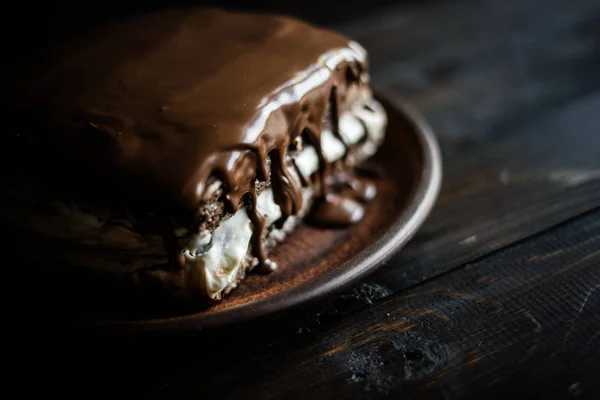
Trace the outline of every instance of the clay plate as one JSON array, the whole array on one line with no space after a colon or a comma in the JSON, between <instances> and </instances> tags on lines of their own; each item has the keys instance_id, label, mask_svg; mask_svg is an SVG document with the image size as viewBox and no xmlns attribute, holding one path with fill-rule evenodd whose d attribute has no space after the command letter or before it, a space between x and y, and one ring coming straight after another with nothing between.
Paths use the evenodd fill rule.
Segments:
<instances>
[{"instance_id":1,"label":"clay plate","mask_svg":"<svg viewBox=\"0 0 600 400\"><path fill-rule=\"evenodd\" d=\"M441 184L441 159L437 144L431 130L422 117L405 105L378 97L387 111L389 120L385 143L370 162L384 171L383 176L377 179L378 195L368 208L364 220L356 226L345 230L327 230L301 225L272 253L272 258L280 266L277 271L268 275L251 274L223 301L209 306L172 304L166 300L148 299L100 286L97 292L85 285L74 285L63 280L59 286L43 285L53 287L53 293L44 294L42 315L56 322L57 318L130 331L164 330L194 328L228 324L261 316L319 299L343 288L372 272L411 238L424 221L434 204ZM73 286L79 287L78 294L72 291ZM69 295L65 291L67 286L71 288Z\"/></svg>"}]
</instances>

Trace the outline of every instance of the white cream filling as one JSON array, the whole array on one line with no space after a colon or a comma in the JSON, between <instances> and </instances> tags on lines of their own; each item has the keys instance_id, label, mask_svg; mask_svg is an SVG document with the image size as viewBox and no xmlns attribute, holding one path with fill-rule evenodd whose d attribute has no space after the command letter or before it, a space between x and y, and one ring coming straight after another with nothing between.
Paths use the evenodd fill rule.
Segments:
<instances>
[{"instance_id":1,"label":"white cream filling","mask_svg":"<svg viewBox=\"0 0 600 400\"><path fill-rule=\"evenodd\" d=\"M371 109L365 108L365 104L354 104L351 110L353 116L363 121L367 127L370 138L378 143L382 141L384 137L387 124L387 116L383 107L380 103L374 100L370 100L366 105ZM341 124L342 117L340 120L340 134L343 130Z\"/></svg>"},{"instance_id":2,"label":"white cream filling","mask_svg":"<svg viewBox=\"0 0 600 400\"><path fill-rule=\"evenodd\" d=\"M321 146L325 159L330 163L331 163L339 159L343 156L345 152L345 148L344 144L337 139L331 131L327 130L323 130L321 134ZM311 174L315 172L318 167L318 163L317 165L310 165L314 169Z\"/></svg>"},{"instance_id":3,"label":"white cream filling","mask_svg":"<svg viewBox=\"0 0 600 400\"><path fill-rule=\"evenodd\" d=\"M364 135L364 129L361 123L357 119L355 115L350 112L346 112L341 115L338 122L340 136L343 138L346 143L355 143L359 141Z\"/></svg>"},{"instance_id":4,"label":"white cream filling","mask_svg":"<svg viewBox=\"0 0 600 400\"><path fill-rule=\"evenodd\" d=\"M239 274L242 263L247 253L252 233L251 223L245 209L241 207L233 216L222 222L212 235L206 232L201 232L191 240L185 253L185 268L197 271L208 296L213 299L219 299L223 290L229 285L234 284ZM349 111L340 116L339 124L340 134L348 144L355 144L365 135L364 128L360 121L364 121L370 136L377 141L383 139L386 122L385 111L374 99L367 103L373 111L366 109L363 104L356 105ZM265 189L257 198L257 210L265 219L265 226L269 226L282 216L279 206L275 203L271 189ZM343 156L345 149L344 145L335 137L331 131L323 131L321 135L321 145L324 155L328 162L336 161ZM301 174L308 177L317 171L319 162L315 149L311 146L307 146L296 156L295 161ZM196 256L196 249L210 243L208 250Z\"/></svg>"}]
</instances>

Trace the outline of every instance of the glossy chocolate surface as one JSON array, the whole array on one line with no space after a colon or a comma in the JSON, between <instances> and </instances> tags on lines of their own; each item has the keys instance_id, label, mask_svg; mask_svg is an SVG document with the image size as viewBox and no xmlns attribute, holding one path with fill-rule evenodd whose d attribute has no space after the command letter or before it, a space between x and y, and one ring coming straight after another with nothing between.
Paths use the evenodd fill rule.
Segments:
<instances>
[{"instance_id":1,"label":"glossy chocolate surface","mask_svg":"<svg viewBox=\"0 0 600 400\"><path fill-rule=\"evenodd\" d=\"M249 185L254 177L265 179L266 155L273 150L282 153L290 141L308 127L317 136L332 86L345 83L346 72L334 70L341 61L338 50L349 49L349 39L329 31L315 28L294 19L276 16L239 14L212 9L195 9L155 13L113 23L50 52L28 72L17 86L20 110L37 118L44 130L32 128L20 134L19 142L49 145L54 157L76 158L92 170L114 171L125 182L135 181L134 189L194 208L201 199L206 181L214 174L228 185L230 196L235 197L249 191ZM306 93L315 90L322 92L315 96Z\"/></svg>"},{"instance_id":2,"label":"glossy chocolate surface","mask_svg":"<svg viewBox=\"0 0 600 400\"><path fill-rule=\"evenodd\" d=\"M16 170L27 173L51 190L74 192L81 190L112 202L124 201L168 216L174 208L184 209L189 217L182 223L195 232L201 221L193 215L205 198L205 189L212 178L223 182L223 197L227 212L235 213L241 205L247 206L254 232L253 253L263 267L269 263L260 244L264 226L263 217L256 212L256 182L270 180L274 198L283 213L279 225L302 208L301 187L309 177L298 177L287 161L287 149L299 135L315 148L319 159L318 180L320 187L314 219L322 215L328 225L342 226L359 222L363 213L362 206L353 200L330 194L327 185L330 168L321 150L321 134L324 123L343 144L338 127L339 116L362 94L367 92L366 54L360 46L341 35L288 17L260 14L244 14L201 8L148 14L113 23L51 50L24 72L22 78L12 81L11 109L26 123L10 132L5 148L8 158L19 166ZM163 234L171 264L181 264L177 246L169 226L165 225Z\"/></svg>"}]
</instances>

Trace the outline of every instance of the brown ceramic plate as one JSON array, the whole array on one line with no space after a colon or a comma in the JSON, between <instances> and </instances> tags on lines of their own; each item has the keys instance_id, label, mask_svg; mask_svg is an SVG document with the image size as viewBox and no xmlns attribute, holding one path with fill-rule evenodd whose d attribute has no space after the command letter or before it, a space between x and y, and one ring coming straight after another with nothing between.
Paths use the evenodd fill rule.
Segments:
<instances>
[{"instance_id":1,"label":"brown ceramic plate","mask_svg":"<svg viewBox=\"0 0 600 400\"><path fill-rule=\"evenodd\" d=\"M421 116L403 104L379 98L387 111L389 120L385 143L371 161L385 173L378 180L378 195L370 205L363 221L356 226L345 230L318 229L302 225L287 238L273 253L272 258L281 268L269 275L251 274L224 300L209 307L189 305L183 308L152 300L123 299L111 294L112 302L95 296L96 304L83 304L81 296L74 294L60 306L52 309L80 308L80 314L86 322L126 330L163 330L222 325L249 319L272 313L324 297L371 273L411 238L424 221L434 204L441 184L441 159L437 144L431 129Z\"/></svg>"}]
</instances>

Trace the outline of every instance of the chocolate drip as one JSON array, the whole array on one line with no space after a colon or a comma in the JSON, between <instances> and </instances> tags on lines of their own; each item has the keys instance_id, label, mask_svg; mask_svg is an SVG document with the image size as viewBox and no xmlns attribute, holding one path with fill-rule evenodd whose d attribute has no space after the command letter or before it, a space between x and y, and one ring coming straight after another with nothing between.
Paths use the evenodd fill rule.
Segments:
<instances>
[{"instance_id":1,"label":"chocolate drip","mask_svg":"<svg viewBox=\"0 0 600 400\"><path fill-rule=\"evenodd\" d=\"M366 64L364 51L346 37L334 32L317 28L292 18L262 14L234 13L216 9L194 8L150 13L120 20L94 29L71 41L52 48L16 76L7 77L10 110L20 116L11 128L19 129L21 141L31 144L14 156L16 169L43 181L56 181L55 176L61 176L61 184L103 200L109 197L135 205L141 203L154 207L165 205L194 210L202 200L206 183L216 169L236 194L228 202L233 205L252 180L265 178L265 168L256 165L254 151L267 153L301 132L290 127L300 113L316 120L321 116L331 87L345 85L344 71L348 64ZM34 151L44 169L25 161ZM78 167L61 169L55 158L63 159ZM238 145L253 146L255 151L237 150ZM10 156L16 146L2 146ZM101 146L89 146L96 136ZM219 39L217 48L213 38Z\"/></svg>"},{"instance_id":2,"label":"chocolate drip","mask_svg":"<svg viewBox=\"0 0 600 400\"><path fill-rule=\"evenodd\" d=\"M367 140L368 140L369 135L368 128L367 124L365 123L363 119L359 118L358 119L358 120L362 127L364 132L364 137L355 145L359 145L363 142Z\"/></svg>"},{"instance_id":3,"label":"chocolate drip","mask_svg":"<svg viewBox=\"0 0 600 400\"><path fill-rule=\"evenodd\" d=\"M354 199L361 202L367 202L372 200L375 196L377 192L377 187L373 181L365 178L359 178L349 174L347 178L344 182L343 186L340 191L340 194L345 197Z\"/></svg>"},{"instance_id":4,"label":"chocolate drip","mask_svg":"<svg viewBox=\"0 0 600 400\"><path fill-rule=\"evenodd\" d=\"M350 198L340 196L340 195L329 193L324 201L319 201L314 204L307 220L312 225L332 228L343 227L358 223L362 218L364 214L364 207L358 202Z\"/></svg>"},{"instance_id":5,"label":"chocolate drip","mask_svg":"<svg viewBox=\"0 0 600 400\"><path fill-rule=\"evenodd\" d=\"M344 139L341 135L339 129L339 113L337 93L337 87L333 86L331 90L329 99L330 111L330 119L332 131L334 135L339 141L343 143L346 148L346 151L344 155L343 159L345 159L347 152L348 146Z\"/></svg>"},{"instance_id":6,"label":"chocolate drip","mask_svg":"<svg viewBox=\"0 0 600 400\"><path fill-rule=\"evenodd\" d=\"M384 172L382 169L381 165L370 161L366 161L354 167L354 173L364 178L368 178L373 179L380 178L384 176Z\"/></svg>"},{"instance_id":7,"label":"chocolate drip","mask_svg":"<svg viewBox=\"0 0 600 400\"><path fill-rule=\"evenodd\" d=\"M291 175L290 175L283 158L282 150L276 149L271 154L271 179L274 201L280 207L282 215L280 219L276 222L276 227L281 228L289 216L298 213L302 206L302 192L298 181Z\"/></svg>"},{"instance_id":8,"label":"chocolate drip","mask_svg":"<svg viewBox=\"0 0 600 400\"><path fill-rule=\"evenodd\" d=\"M250 202L246 207L248 216L252 224L253 230L251 239L252 253L254 257L258 260L258 270L261 272L270 272L276 269L276 264L267 258L265 252L263 244L263 238L265 227L265 219L259 212L257 208L257 195L254 182L248 194Z\"/></svg>"},{"instance_id":9,"label":"chocolate drip","mask_svg":"<svg viewBox=\"0 0 600 400\"><path fill-rule=\"evenodd\" d=\"M258 165L258 170L259 174L257 174L257 179L265 181L269 179L269 175L268 160L266 152L264 147L258 147L256 150L257 161Z\"/></svg>"},{"instance_id":10,"label":"chocolate drip","mask_svg":"<svg viewBox=\"0 0 600 400\"><path fill-rule=\"evenodd\" d=\"M360 203L367 203L375 197L377 190L375 183L369 179L355 176L351 171L346 171L339 176L337 181L332 184L326 197L316 200L306 221L313 225L324 227L342 227L354 224L360 221L364 214L364 206Z\"/></svg>"},{"instance_id":11,"label":"chocolate drip","mask_svg":"<svg viewBox=\"0 0 600 400\"><path fill-rule=\"evenodd\" d=\"M301 172L295 160L292 160L292 166L293 166L297 176L299 177L302 187L308 187L310 184L310 179L309 177L305 177Z\"/></svg>"},{"instance_id":12,"label":"chocolate drip","mask_svg":"<svg viewBox=\"0 0 600 400\"><path fill-rule=\"evenodd\" d=\"M318 157L319 162L318 177L317 178L320 190L320 194L319 195L321 198L325 198L328 192L327 187L326 178L329 167L328 163L322 151L320 137L320 130L318 134L316 134L310 129L305 129L304 132L309 139L311 143L314 147Z\"/></svg>"},{"instance_id":13,"label":"chocolate drip","mask_svg":"<svg viewBox=\"0 0 600 400\"><path fill-rule=\"evenodd\" d=\"M352 171L346 170L338 179L328 191L326 195L316 200L307 221L312 224L317 226L332 227L341 227L351 225L360 221L364 214L364 206L360 204L372 200L376 194L376 186L374 182L366 178L360 178L354 175ZM340 165L344 165L343 161L349 153L352 147L344 142L339 136L339 113L336 102L336 92L334 87L331 93L331 121L334 131L345 146L346 151L343 159L341 160ZM361 119L360 121L364 129L365 138L369 132L365 123ZM322 174L320 177L323 183L324 176Z\"/></svg>"},{"instance_id":14,"label":"chocolate drip","mask_svg":"<svg viewBox=\"0 0 600 400\"><path fill-rule=\"evenodd\" d=\"M362 71L362 67L361 65L353 64L349 64L346 68L346 82L350 83L353 82L359 82L361 77Z\"/></svg>"},{"instance_id":15,"label":"chocolate drip","mask_svg":"<svg viewBox=\"0 0 600 400\"><path fill-rule=\"evenodd\" d=\"M224 195L224 199L225 207L226 211L230 213L234 213L238 211L240 204L242 198L248 191L245 185L239 185L236 181L230 182L225 183L227 187Z\"/></svg>"},{"instance_id":16,"label":"chocolate drip","mask_svg":"<svg viewBox=\"0 0 600 400\"><path fill-rule=\"evenodd\" d=\"M371 180L366 178L360 178L348 171L339 177L339 181L334 183L329 189L329 193L324 199L320 199L315 202L307 220L310 224L323 227L344 227L358 223L362 218L364 214L364 208L363 204L368 202L374 198L377 191L375 183Z\"/></svg>"}]
</instances>

